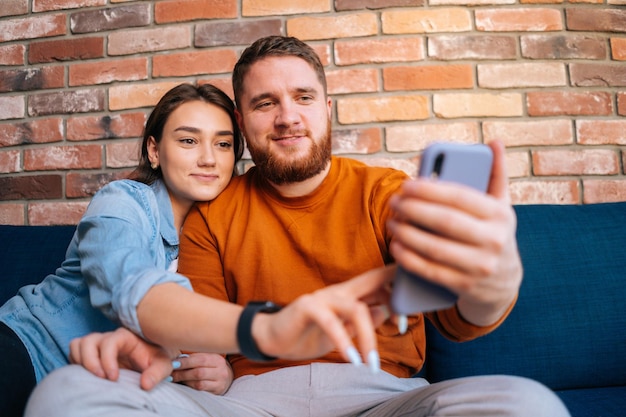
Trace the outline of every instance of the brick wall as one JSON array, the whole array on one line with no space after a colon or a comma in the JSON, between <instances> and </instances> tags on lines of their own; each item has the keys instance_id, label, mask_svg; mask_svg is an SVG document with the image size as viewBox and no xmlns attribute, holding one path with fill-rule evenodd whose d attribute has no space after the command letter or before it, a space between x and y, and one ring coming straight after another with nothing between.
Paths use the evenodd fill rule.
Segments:
<instances>
[{"instance_id":1,"label":"brick wall","mask_svg":"<svg viewBox=\"0 0 626 417\"><path fill-rule=\"evenodd\" d=\"M180 82L214 83L231 94L230 72L241 50L261 35L288 34L309 42L319 53L328 71L329 91L333 97L333 151L375 164L396 167L414 175L421 150L433 140L485 143L497 138L506 142L513 203L589 203L626 200L626 7L626 0L373 0L221 0L153 1L93 0L1 0L0 15L0 224L72 224L78 220L92 194L108 181L125 176L136 162L137 145L147 113L163 92Z\"/></svg>"}]
</instances>

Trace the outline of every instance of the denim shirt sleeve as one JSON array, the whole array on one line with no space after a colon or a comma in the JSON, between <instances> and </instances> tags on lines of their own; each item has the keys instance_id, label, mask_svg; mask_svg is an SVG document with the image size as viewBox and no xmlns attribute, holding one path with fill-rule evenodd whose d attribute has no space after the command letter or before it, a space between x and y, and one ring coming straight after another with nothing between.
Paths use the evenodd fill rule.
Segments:
<instances>
[{"instance_id":1,"label":"denim shirt sleeve","mask_svg":"<svg viewBox=\"0 0 626 417\"><path fill-rule=\"evenodd\" d=\"M160 204L168 207L160 207L154 193L150 187L136 182L123 180L111 183L98 192L94 197L78 226L78 250L81 261L81 271L89 287L91 302L93 306L103 312L107 318L122 325L143 336L137 316L136 310L139 303L152 286L167 282L175 282L191 290L190 282L182 275L167 271L170 262L178 255L178 240L173 247L163 239L161 233L162 221L160 211L168 209L171 214L171 207L168 198Z\"/></svg>"}]
</instances>

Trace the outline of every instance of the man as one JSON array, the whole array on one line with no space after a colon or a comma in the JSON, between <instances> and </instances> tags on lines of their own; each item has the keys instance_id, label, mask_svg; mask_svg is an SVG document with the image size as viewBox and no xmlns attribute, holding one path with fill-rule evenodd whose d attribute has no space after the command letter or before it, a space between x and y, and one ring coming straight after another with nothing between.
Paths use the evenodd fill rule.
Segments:
<instances>
[{"instance_id":1,"label":"man","mask_svg":"<svg viewBox=\"0 0 626 417\"><path fill-rule=\"evenodd\" d=\"M493 143L494 165L488 195L464 187L421 180L409 180L399 171L367 166L355 161L331 156L331 100L327 97L324 70L313 49L295 38L276 36L260 39L244 51L232 74L239 123L256 167L234 181L214 202L200 204L187 216L181 240L179 272L189 277L196 292L247 306L242 315L248 317L247 327L239 320L238 334L240 353L229 356L236 378L224 398L174 389L160 384L158 395L142 396L144 415L346 416L449 415L565 416L570 415L555 395L542 385L522 378L499 376L466 378L433 384L411 376L422 367L425 349L424 320L429 319L445 336L462 342L491 332L505 319L515 302L522 274L515 238L515 216L509 202L503 145ZM302 294L312 293L371 269L391 263L394 259L412 272L451 289L460 297L451 309L410 317L407 331L403 334L391 319L377 329L377 348L360 355L351 344L313 361L273 360L281 351L272 338L260 337L249 329L256 312L267 312L254 301L267 300L286 305ZM127 395L134 387L127 381L109 395ZM117 408L109 409L116 415L126 415ZM370 367L357 366L365 361Z\"/></svg>"},{"instance_id":2,"label":"man","mask_svg":"<svg viewBox=\"0 0 626 417\"><path fill-rule=\"evenodd\" d=\"M393 170L369 167L354 161L331 157L331 99L327 96L324 69L313 49L296 39L276 36L258 40L243 53L233 71L233 85L240 124L255 166L248 174L236 179L216 201L199 205L187 218L181 243L180 272L190 278L196 291L243 305L255 300L270 300L284 305L294 298L392 261L392 256L411 271L450 288L460 296L456 307L426 315L446 336L461 342L490 332L505 319L516 298L522 274L515 238L515 217L509 203L502 145L493 145L495 165L488 196L456 186L417 181L405 184L400 197L391 200L405 181L405 176ZM401 334L390 321L378 329L378 350L384 375L367 378L341 361L367 362L377 370L377 352L366 352L364 358L354 357L354 351L333 352L313 362L253 361L239 354L229 357L237 378L229 394L247 399L272 415L323 415L427 415L450 412L456 415L489 414L557 415L566 412L547 391L538 396L535 385L515 378L482 378L456 381L424 387L423 380L408 378L421 368L425 352L424 316L411 317L407 334ZM252 356L257 359L278 354L276 346L259 344ZM292 379L312 382L303 387Z\"/></svg>"}]
</instances>

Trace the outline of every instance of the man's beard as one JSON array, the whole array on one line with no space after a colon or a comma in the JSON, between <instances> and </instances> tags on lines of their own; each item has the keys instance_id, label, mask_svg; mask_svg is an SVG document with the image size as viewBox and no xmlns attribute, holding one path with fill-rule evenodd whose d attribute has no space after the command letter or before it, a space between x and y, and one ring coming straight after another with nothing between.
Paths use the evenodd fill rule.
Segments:
<instances>
[{"instance_id":1,"label":"man's beard","mask_svg":"<svg viewBox=\"0 0 626 417\"><path fill-rule=\"evenodd\" d=\"M325 135L321 137L319 141L313 141L308 156L295 160L284 160L271 155L267 148L256 147L248 145L249 152L260 174L265 178L271 182L278 185L301 182L313 177L323 171L326 167L331 157L332 149L330 123L327 123L327 127Z\"/></svg>"}]
</instances>

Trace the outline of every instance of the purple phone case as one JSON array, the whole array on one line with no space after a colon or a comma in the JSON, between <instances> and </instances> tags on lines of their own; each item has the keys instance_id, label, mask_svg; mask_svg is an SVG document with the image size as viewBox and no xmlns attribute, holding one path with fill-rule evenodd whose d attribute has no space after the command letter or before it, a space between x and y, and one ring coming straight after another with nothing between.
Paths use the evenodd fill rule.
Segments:
<instances>
[{"instance_id":1,"label":"purple phone case","mask_svg":"<svg viewBox=\"0 0 626 417\"><path fill-rule=\"evenodd\" d=\"M493 156L490 148L485 145L468 145L449 143L435 143L426 148L423 154L419 172L419 176L432 176L433 171L439 171L438 175L434 175L438 180L455 182L463 184L484 192L487 190L491 173ZM438 310L453 306L457 299L457 295L445 288L424 280L417 276L408 272L399 266L394 282L391 300L392 309L398 314L413 314Z\"/></svg>"}]
</instances>

